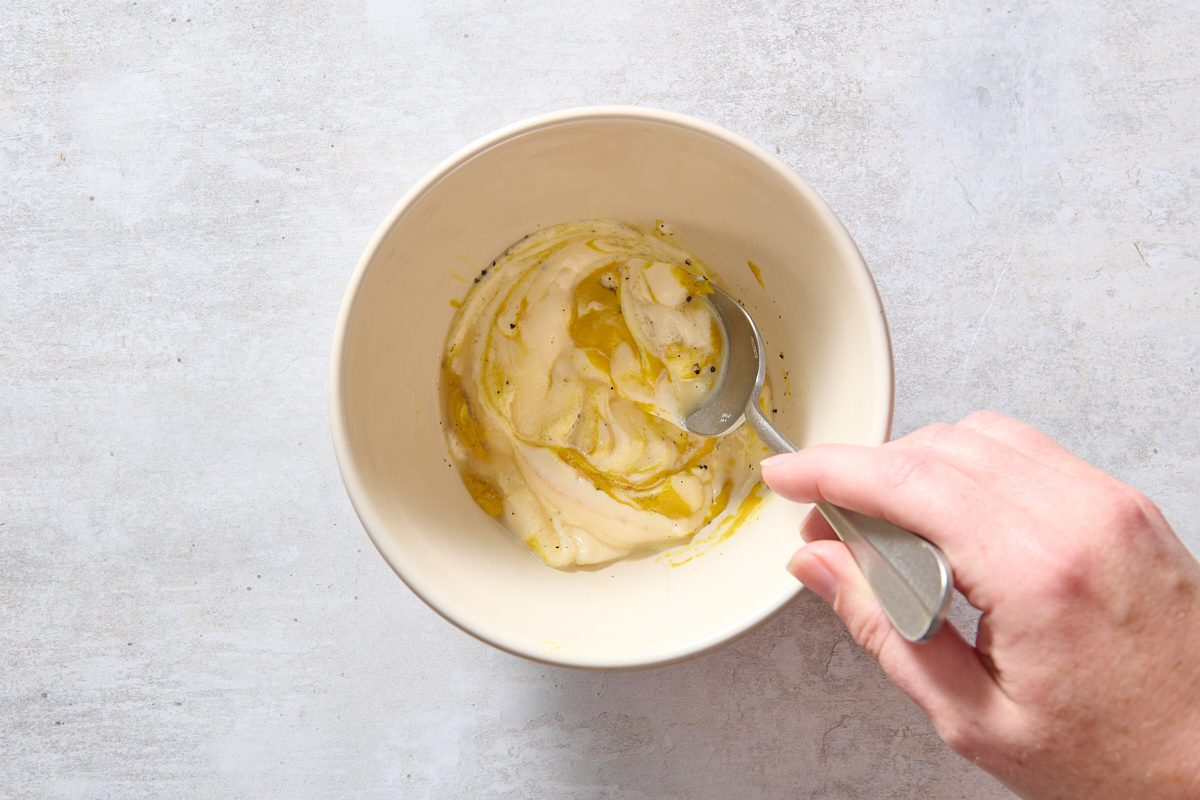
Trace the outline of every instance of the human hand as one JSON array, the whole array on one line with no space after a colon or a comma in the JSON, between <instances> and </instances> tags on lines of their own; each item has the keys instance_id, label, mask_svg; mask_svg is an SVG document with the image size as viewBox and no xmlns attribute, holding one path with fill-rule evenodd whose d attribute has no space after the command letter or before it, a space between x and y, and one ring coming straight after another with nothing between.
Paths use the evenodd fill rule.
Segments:
<instances>
[{"instance_id":1,"label":"human hand","mask_svg":"<svg viewBox=\"0 0 1200 800\"><path fill-rule=\"evenodd\" d=\"M1073 456L1036 429L998 414L980 411L953 425L935 424L877 448L825 444L765 460L762 477L774 491L797 502L825 501L886 519L923 536L944 550L955 572L956 586L982 614L974 648L949 625L926 644L910 644L894 632L849 553L818 514L810 514L801 533L809 543L794 555L788 570L834 608L855 639L926 713L947 744L1028 798L1200 798L1200 567L1151 501L1128 486Z\"/></svg>"}]
</instances>

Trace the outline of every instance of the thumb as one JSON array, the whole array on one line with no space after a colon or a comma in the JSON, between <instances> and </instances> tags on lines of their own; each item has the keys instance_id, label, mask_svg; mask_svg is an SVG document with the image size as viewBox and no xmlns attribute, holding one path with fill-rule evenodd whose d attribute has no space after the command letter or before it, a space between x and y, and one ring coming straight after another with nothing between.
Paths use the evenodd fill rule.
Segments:
<instances>
[{"instance_id":1,"label":"thumb","mask_svg":"<svg viewBox=\"0 0 1200 800\"><path fill-rule=\"evenodd\" d=\"M961 752L971 746L967 739L993 714L993 705L1004 701L1004 696L976 652L952 626L946 625L928 642L917 644L908 642L897 633L887 618L845 545L838 541L817 540L800 549L788 565L789 571L808 588L831 605L857 643L878 662L888 676L925 711L942 737L952 748Z\"/></svg>"}]
</instances>

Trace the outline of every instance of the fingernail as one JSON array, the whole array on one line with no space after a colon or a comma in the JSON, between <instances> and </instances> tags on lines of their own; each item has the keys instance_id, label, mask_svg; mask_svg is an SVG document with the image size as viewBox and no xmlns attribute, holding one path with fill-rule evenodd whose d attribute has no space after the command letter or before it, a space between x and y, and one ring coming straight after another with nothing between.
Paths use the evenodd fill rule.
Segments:
<instances>
[{"instance_id":1,"label":"fingernail","mask_svg":"<svg viewBox=\"0 0 1200 800\"><path fill-rule=\"evenodd\" d=\"M782 454L776 454L765 459L760 462L760 468L765 469L784 462L793 454L787 453Z\"/></svg>"},{"instance_id":2,"label":"fingernail","mask_svg":"<svg viewBox=\"0 0 1200 800\"><path fill-rule=\"evenodd\" d=\"M806 552L802 548L792 559L788 566L788 570L807 588L811 590L828 603L832 603L836 596L837 588L836 578L819 558Z\"/></svg>"}]
</instances>

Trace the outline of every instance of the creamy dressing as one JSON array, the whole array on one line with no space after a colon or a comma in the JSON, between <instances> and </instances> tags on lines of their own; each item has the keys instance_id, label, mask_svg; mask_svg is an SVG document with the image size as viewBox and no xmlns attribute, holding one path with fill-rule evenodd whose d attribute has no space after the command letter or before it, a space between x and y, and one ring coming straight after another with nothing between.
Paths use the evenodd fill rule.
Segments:
<instances>
[{"instance_id":1,"label":"creamy dressing","mask_svg":"<svg viewBox=\"0 0 1200 800\"><path fill-rule=\"evenodd\" d=\"M549 565L559 567L607 562L638 550L687 540L744 497L758 479L757 461L767 452L747 425L720 439L699 438L682 430L683 420L711 392L722 368L723 344L719 325L704 295L713 292L701 263L672 243L673 235L661 222L650 235L626 224L605 220L552 226L522 240L480 274L453 321L444 355L441 386L449 448L469 493L484 511L500 519Z\"/></svg>"}]
</instances>

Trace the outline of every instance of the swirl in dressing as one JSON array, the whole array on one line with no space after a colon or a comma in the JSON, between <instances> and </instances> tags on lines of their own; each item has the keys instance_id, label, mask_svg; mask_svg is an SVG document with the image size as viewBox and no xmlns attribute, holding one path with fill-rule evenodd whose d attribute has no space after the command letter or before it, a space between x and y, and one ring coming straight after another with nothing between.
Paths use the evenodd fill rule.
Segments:
<instances>
[{"instance_id":1,"label":"swirl in dressing","mask_svg":"<svg viewBox=\"0 0 1200 800\"><path fill-rule=\"evenodd\" d=\"M700 262L670 242L674 235L660 223L650 235L623 223L602 221L551 226L515 244L478 278L451 325L443 363L441 387L449 448L466 487L479 506L513 530L547 564L557 567L603 563L635 551L687 540L747 494L758 479L757 463L767 452L747 425L720 439L699 438L682 429L682 420L711 392L722 365L722 334L704 295L712 291Z\"/></svg>"}]
</instances>

